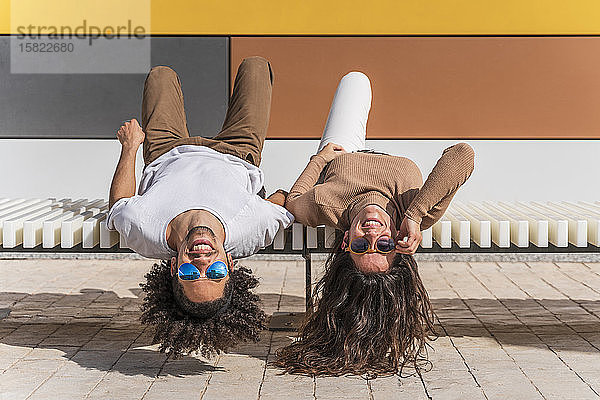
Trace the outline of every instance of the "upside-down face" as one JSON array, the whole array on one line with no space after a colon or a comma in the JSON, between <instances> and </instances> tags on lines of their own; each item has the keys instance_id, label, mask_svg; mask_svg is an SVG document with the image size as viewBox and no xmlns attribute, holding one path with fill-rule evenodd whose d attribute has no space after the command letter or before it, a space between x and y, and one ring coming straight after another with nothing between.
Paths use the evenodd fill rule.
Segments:
<instances>
[{"instance_id":1,"label":"upside-down face","mask_svg":"<svg viewBox=\"0 0 600 400\"><path fill-rule=\"evenodd\" d=\"M190 301L198 303L215 300L223 296L225 285L229 279L229 275L222 279L218 280L212 280L204 277L207 268L216 261L220 260L225 262L228 266L232 266L232 260L226 253L222 242L219 241L214 233L209 227L203 226L198 226L191 229L181 243L178 250L178 257L173 257L171 261L171 275L177 275L179 266L184 263L192 263L200 272L202 277L198 280L190 281L183 280L178 277L179 281L183 288L183 292Z\"/></svg>"},{"instance_id":2,"label":"upside-down face","mask_svg":"<svg viewBox=\"0 0 600 400\"><path fill-rule=\"evenodd\" d=\"M364 237L369 243L371 250L376 250L376 241L382 237L389 237L394 240L397 235L395 224L389 214L382 207L375 205L368 205L355 216L351 223L349 230L345 232L343 245L346 249L354 238ZM358 269L365 273L379 273L387 271L392 263L396 254L393 250L387 254L383 254L379 252L370 252L363 254L357 254L351 253L351 257L355 263Z\"/></svg>"}]
</instances>

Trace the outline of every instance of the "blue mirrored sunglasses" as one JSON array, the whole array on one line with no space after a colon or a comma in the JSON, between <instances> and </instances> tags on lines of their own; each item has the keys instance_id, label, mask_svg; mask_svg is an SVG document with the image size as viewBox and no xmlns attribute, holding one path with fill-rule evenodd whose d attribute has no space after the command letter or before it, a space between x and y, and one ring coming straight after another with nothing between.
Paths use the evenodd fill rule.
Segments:
<instances>
[{"instance_id":1,"label":"blue mirrored sunglasses","mask_svg":"<svg viewBox=\"0 0 600 400\"><path fill-rule=\"evenodd\" d=\"M209 265L206 271L205 275L205 279L216 280L225 278L228 274L228 269L227 265L224 261L218 260ZM196 266L190 263L183 263L178 270L178 275L180 279L188 281L198 280L203 278L200 272Z\"/></svg>"}]
</instances>

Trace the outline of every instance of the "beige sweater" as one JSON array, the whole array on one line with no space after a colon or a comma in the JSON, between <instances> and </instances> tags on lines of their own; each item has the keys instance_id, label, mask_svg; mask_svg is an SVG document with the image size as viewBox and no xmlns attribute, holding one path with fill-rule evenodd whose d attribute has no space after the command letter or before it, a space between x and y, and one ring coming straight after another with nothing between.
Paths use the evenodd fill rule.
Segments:
<instances>
[{"instance_id":1,"label":"beige sweater","mask_svg":"<svg viewBox=\"0 0 600 400\"><path fill-rule=\"evenodd\" d=\"M314 155L292 188L286 200L285 206L295 217L297 222L310 226L325 225L347 231L354 216L366 206L372 204L379 205L389 213L398 228L404 215L420 224L421 230L425 230L441 218L457 190L470 176L474 167L474 151L467 143L460 143L446 149L423 185L421 171L410 159L396 156L364 153L348 153L340 155L330 162L325 174L323 183L316 183L327 162L320 156Z\"/></svg>"}]
</instances>

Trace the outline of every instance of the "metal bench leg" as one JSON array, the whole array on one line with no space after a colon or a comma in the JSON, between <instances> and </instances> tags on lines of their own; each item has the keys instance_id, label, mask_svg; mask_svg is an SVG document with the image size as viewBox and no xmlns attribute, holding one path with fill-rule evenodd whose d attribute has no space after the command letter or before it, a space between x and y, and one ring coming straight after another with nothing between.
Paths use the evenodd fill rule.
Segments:
<instances>
[{"instance_id":1,"label":"metal bench leg","mask_svg":"<svg viewBox=\"0 0 600 400\"><path fill-rule=\"evenodd\" d=\"M303 257L305 260L305 292L306 312L312 312L313 308L312 299L312 278L311 259L311 255L308 251L305 244L303 251Z\"/></svg>"},{"instance_id":2,"label":"metal bench leg","mask_svg":"<svg viewBox=\"0 0 600 400\"><path fill-rule=\"evenodd\" d=\"M304 317L305 313L289 312L274 312L270 320L269 326L269 330L276 331L297 331ZM311 285L312 281L311 276L311 256L308 250L306 240L306 227L303 227L303 241L302 256L305 261L305 302L306 312L312 312L312 291Z\"/></svg>"}]
</instances>

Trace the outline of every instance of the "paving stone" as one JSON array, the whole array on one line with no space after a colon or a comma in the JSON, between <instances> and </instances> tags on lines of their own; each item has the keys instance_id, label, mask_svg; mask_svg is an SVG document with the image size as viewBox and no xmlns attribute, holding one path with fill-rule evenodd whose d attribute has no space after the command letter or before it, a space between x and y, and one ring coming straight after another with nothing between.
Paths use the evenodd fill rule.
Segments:
<instances>
[{"instance_id":1,"label":"paving stone","mask_svg":"<svg viewBox=\"0 0 600 400\"><path fill-rule=\"evenodd\" d=\"M432 370L422 373L422 378L429 396L433 398L452 399L485 399L482 390L477 384L454 345L449 337L439 337L433 344L433 351L429 351L429 358L432 364Z\"/></svg>"},{"instance_id":2,"label":"paving stone","mask_svg":"<svg viewBox=\"0 0 600 400\"><path fill-rule=\"evenodd\" d=\"M117 361L123 354L123 352L118 350L100 351L94 351L80 350L55 373L58 375L68 377L75 376L92 371L101 371L104 373L110 370L114 366Z\"/></svg>"},{"instance_id":3,"label":"paving stone","mask_svg":"<svg viewBox=\"0 0 600 400\"><path fill-rule=\"evenodd\" d=\"M179 360L169 360L152 345L152 330L139 323L140 290L137 285L153 262L127 260L128 274L123 274L123 261L0 260L0 308L11 308L14 312L0 322L0 399L83 398L142 399L189 398L308 398L386 399L391 398L473 399L536 398L598 398L600 385L600 263L451 263L419 262L419 270L438 318L436 328L440 336L431 343L430 359L434 367L418 376L382 377L368 381L359 377L312 377L284 374L273 365L276 350L292 341L293 332L262 332L260 343L244 343L215 359L205 360L198 356L186 356ZM257 290L267 311L304 311L304 261L273 261L245 260L262 281ZM11 272L24 267L35 273L33 279L23 279ZM322 275L322 263L313 262L313 277ZM67 279L57 279L66 268L75 272Z\"/></svg>"},{"instance_id":4,"label":"paving stone","mask_svg":"<svg viewBox=\"0 0 600 400\"><path fill-rule=\"evenodd\" d=\"M534 273L532 271L527 264L518 262L510 263L500 262L498 264L502 273L529 296L534 299L541 299L550 300L555 299L559 300L566 299L567 297L539 277Z\"/></svg>"},{"instance_id":5,"label":"paving stone","mask_svg":"<svg viewBox=\"0 0 600 400\"><path fill-rule=\"evenodd\" d=\"M24 357L32 351L32 348L28 347L16 346L8 345L4 343L0 343L0 371L4 371L10 367L20 359Z\"/></svg>"},{"instance_id":6,"label":"paving stone","mask_svg":"<svg viewBox=\"0 0 600 400\"><path fill-rule=\"evenodd\" d=\"M91 373L82 375L69 377L67 385L64 377L56 376L51 377L34 391L29 399L34 400L63 399L83 399L98 383L100 378Z\"/></svg>"},{"instance_id":7,"label":"paving stone","mask_svg":"<svg viewBox=\"0 0 600 400\"><path fill-rule=\"evenodd\" d=\"M417 373L413 373L410 375L400 377L396 375L384 377L379 377L368 382L373 400L394 400L399 398L422 399L428 399L424 385Z\"/></svg>"},{"instance_id":8,"label":"paving stone","mask_svg":"<svg viewBox=\"0 0 600 400\"><path fill-rule=\"evenodd\" d=\"M200 399L204 388L206 386L208 377L200 376L194 376L178 377L170 376L164 377L162 376L155 379L143 397L144 400L186 399Z\"/></svg>"},{"instance_id":9,"label":"paving stone","mask_svg":"<svg viewBox=\"0 0 600 400\"><path fill-rule=\"evenodd\" d=\"M76 353L81 349L79 347L65 346L57 346L49 348L39 347L33 349L22 358L25 360L31 360L44 359L48 360L61 359L69 359Z\"/></svg>"},{"instance_id":10,"label":"paving stone","mask_svg":"<svg viewBox=\"0 0 600 400\"><path fill-rule=\"evenodd\" d=\"M367 380L361 377L353 376L343 376L341 377L317 377L315 383L315 397L320 400L323 399L339 399L343 398L362 399L370 399L370 392L367 384Z\"/></svg>"},{"instance_id":11,"label":"paving stone","mask_svg":"<svg viewBox=\"0 0 600 400\"><path fill-rule=\"evenodd\" d=\"M266 369L260 392L260 399L267 400L276 399L278 400L283 398L303 400L301 399L313 400L314 386L314 378L307 376L296 374L283 374L281 370L273 366L273 362L277 359L274 355L270 355Z\"/></svg>"},{"instance_id":12,"label":"paving stone","mask_svg":"<svg viewBox=\"0 0 600 400\"><path fill-rule=\"evenodd\" d=\"M564 273L552 263L527 263L531 270L543 280L547 282L566 296L573 299L600 300L600 293L597 292L582 284Z\"/></svg>"},{"instance_id":13,"label":"paving stone","mask_svg":"<svg viewBox=\"0 0 600 400\"><path fill-rule=\"evenodd\" d=\"M218 399L232 399L257 398L263 377L265 365L265 359L250 356L233 354L225 354L220 357L219 362L215 365L220 369L212 373L208 386L203 396L203 400Z\"/></svg>"},{"instance_id":14,"label":"paving stone","mask_svg":"<svg viewBox=\"0 0 600 400\"><path fill-rule=\"evenodd\" d=\"M59 360L26 360L28 361L19 360L7 370L0 375L0 399L4 400L25 399L39 386L45 381L59 368L63 361Z\"/></svg>"},{"instance_id":15,"label":"paving stone","mask_svg":"<svg viewBox=\"0 0 600 400\"><path fill-rule=\"evenodd\" d=\"M511 398L517 395L527 399L543 398L515 361L510 353L493 337L457 337L452 339L456 348L460 353L487 398ZM462 282L467 281L476 286L480 285L482 289L478 289L479 295L485 298L491 295L494 299L486 300L484 305L488 307L493 306L499 310L494 314L479 314L476 308L471 308L477 318L494 334L501 332L513 332L515 326L521 326L521 321L512 314L508 308L497 298L495 291L500 284L513 287L514 283L504 278L497 268L491 268L485 272L485 279L481 280L473 271L464 264L456 263L451 271L442 270L449 285L458 292L462 286ZM470 276L474 279L465 278L461 279L461 275ZM491 288L487 287L486 282L490 284ZM465 301L467 305L472 301Z\"/></svg>"},{"instance_id":16,"label":"paving stone","mask_svg":"<svg viewBox=\"0 0 600 400\"><path fill-rule=\"evenodd\" d=\"M99 399L97 400L113 399L117 400L122 399L141 399L152 383L155 378L150 376L142 375L129 375L114 371L109 371L103 378L93 389L88 395L87 399Z\"/></svg>"}]
</instances>

